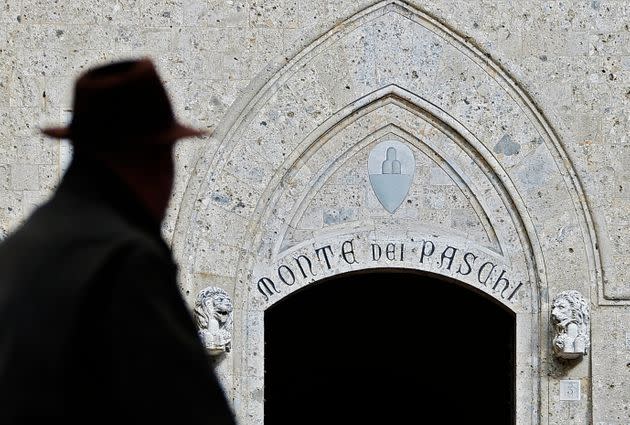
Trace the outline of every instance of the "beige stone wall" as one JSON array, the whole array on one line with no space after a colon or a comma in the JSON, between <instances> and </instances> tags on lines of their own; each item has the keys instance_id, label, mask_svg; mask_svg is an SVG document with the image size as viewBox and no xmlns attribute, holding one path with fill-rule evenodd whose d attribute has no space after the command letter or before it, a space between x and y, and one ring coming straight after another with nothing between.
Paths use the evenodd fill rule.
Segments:
<instances>
[{"instance_id":1,"label":"beige stone wall","mask_svg":"<svg viewBox=\"0 0 630 425\"><path fill-rule=\"evenodd\" d=\"M178 117L190 124L211 129L226 121L231 103L247 96L269 76L296 53L374 1L239 0L120 0L82 1L0 0L0 237L14 229L53 190L61 174L68 148L58 142L42 138L37 132L38 126L66 121L70 115L73 79L86 67L108 60L145 55L154 58L173 98ZM626 0L610 1L601 0L558 2L415 0L409 3L434 17L478 47L516 81L550 123L582 185L597 241L603 272L596 280L605 284L609 299L603 298L603 287L591 287L592 327L592 351L575 373L592 375L585 405L552 401L558 397L549 396L542 423L567 423L576 416L579 424L626 425L630 420L630 272L630 131L630 5ZM172 240L183 192L200 156L218 149L220 141L210 137L203 146L187 140L178 146L178 179L164 233ZM341 213L330 199L314 198L312 220L339 219ZM561 378L572 374L549 359L542 359L542 373ZM426 163L422 169L437 187L434 192L448 190ZM290 237L300 239L299 232L312 231L306 214ZM556 393L558 381L552 379L541 392ZM443 211L434 203L438 222ZM487 233L478 233L475 239L487 238Z\"/></svg>"}]
</instances>

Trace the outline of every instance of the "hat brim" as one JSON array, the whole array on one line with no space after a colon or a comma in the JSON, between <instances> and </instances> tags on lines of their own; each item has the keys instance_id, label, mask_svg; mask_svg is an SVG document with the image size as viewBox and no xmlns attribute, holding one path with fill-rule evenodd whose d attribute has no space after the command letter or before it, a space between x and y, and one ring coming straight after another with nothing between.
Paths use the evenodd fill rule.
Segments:
<instances>
[{"instance_id":1,"label":"hat brim","mask_svg":"<svg viewBox=\"0 0 630 425\"><path fill-rule=\"evenodd\" d=\"M70 138L70 132L69 128L65 127L50 127L41 129L42 133L53 138L60 139L66 139Z\"/></svg>"},{"instance_id":2,"label":"hat brim","mask_svg":"<svg viewBox=\"0 0 630 425\"><path fill-rule=\"evenodd\" d=\"M108 135L108 139L129 140L133 140L137 142L145 141L148 144L156 143L158 144L171 143L183 138L207 136L211 135L212 131L197 129L176 123L168 129L163 130L151 135L136 136L121 134L123 135ZM48 127L40 129L42 133L50 137L57 139L62 139L77 140L77 135L72 133L72 127ZM84 136L83 138L101 139L104 135L96 135L94 136Z\"/></svg>"}]
</instances>

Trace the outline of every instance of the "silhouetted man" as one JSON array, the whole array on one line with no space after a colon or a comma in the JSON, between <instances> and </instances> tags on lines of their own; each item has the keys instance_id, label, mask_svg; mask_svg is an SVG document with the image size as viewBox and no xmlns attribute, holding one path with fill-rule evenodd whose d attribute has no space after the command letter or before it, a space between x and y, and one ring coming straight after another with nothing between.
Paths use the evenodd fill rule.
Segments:
<instances>
[{"instance_id":1,"label":"silhouetted man","mask_svg":"<svg viewBox=\"0 0 630 425\"><path fill-rule=\"evenodd\" d=\"M161 238L160 227L171 192L174 172L172 146L180 137L201 136L202 132L180 125L175 119L166 92L150 60L113 63L87 71L76 83L73 118L69 127L43 130L49 136L71 139L74 150L73 160L53 198L34 212L25 224L0 245L0 424L63 423L130 423L233 424L233 417L222 390L208 363L191 317L176 286L176 269L170 250Z\"/></svg>"}]
</instances>

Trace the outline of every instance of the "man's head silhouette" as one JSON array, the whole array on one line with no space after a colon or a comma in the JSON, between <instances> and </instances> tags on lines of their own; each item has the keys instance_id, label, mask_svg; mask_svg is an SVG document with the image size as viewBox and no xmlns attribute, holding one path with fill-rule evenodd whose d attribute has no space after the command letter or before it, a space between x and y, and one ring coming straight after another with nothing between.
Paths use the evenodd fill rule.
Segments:
<instances>
[{"instance_id":1,"label":"man's head silhouette","mask_svg":"<svg viewBox=\"0 0 630 425\"><path fill-rule=\"evenodd\" d=\"M72 121L68 126L43 129L45 135L69 139L74 149L72 161L52 196L33 211L24 224L0 243L0 407L0 425L29 424L44 421L69 425L82 424L94 412L99 412L98 423L112 423L122 415L138 423L184 423L234 425L233 413L221 385L213 372L192 317L177 287L177 264L159 228L170 198L174 174L173 147L178 139L205 133L182 125L175 119L167 93L150 59L114 63L90 69L76 81Z\"/></svg>"},{"instance_id":2,"label":"man's head silhouette","mask_svg":"<svg viewBox=\"0 0 630 425\"><path fill-rule=\"evenodd\" d=\"M90 69L77 79L74 92L73 117L69 126L46 128L41 131L52 137L70 139L76 148L104 151L143 146L148 149L149 145L171 144L180 138L202 135L206 132L182 125L175 119L168 96L152 62L148 59L117 62Z\"/></svg>"},{"instance_id":3,"label":"man's head silhouette","mask_svg":"<svg viewBox=\"0 0 630 425\"><path fill-rule=\"evenodd\" d=\"M91 69L78 78L74 92L73 118L68 126L42 129L43 133L52 137L69 139L73 145L76 159L80 161L85 157L96 159L116 174L142 202L156 220L163 219L170 195L174 176L172 147L179 138L204 135L204 131L191 128L181 124L175 119L168 96L152 62L148 59L141 60L117 62Z\"/></svg>"}]
</instances>

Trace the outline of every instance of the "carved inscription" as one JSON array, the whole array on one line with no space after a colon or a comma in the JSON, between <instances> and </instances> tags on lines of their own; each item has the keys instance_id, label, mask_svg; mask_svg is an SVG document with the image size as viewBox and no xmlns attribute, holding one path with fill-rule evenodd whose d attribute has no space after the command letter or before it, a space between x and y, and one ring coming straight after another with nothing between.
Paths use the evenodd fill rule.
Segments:
<instances>
[{"instance_id":1,"label":"carved inscription","mask_svg":"<svg viewBox=\"0 0 630 425\"><path fill-rule=\"evenodd\" d=\"M285 256L272 274L255 279L256 289L266 301L281 293L283 288L292 286L299 282L307 282L332 275L333 267L365 264L371 268L380 266L389 267L399 262L401 267L411 262L420 270L437 271L457 279L466 278L473 281L475 285L485 289L496 297L514 303L516 294L523 287L523 282L511 280L509 271L496 261L482 255L454 245L440 243L435 240L427 239L419 241L411 240L404 242L389 242L367 241L357 238L350 238L334 246L330 244L314 247L311 253ZM358 249L358 244L368 244L362 249Z\"/></svg>"}]
</instances>

